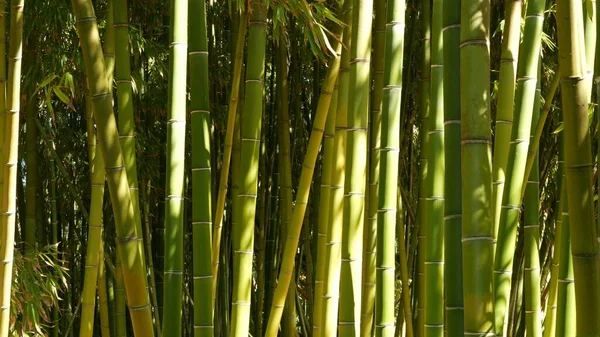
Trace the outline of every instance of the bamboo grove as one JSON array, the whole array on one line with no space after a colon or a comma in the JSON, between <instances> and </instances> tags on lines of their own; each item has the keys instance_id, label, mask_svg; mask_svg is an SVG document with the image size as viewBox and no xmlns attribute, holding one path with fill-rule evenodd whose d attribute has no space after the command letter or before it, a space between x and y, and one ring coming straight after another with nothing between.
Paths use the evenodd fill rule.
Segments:
<instances>
[{"instance_id":1,"label":"bamboo grove","mask_svg":"<svg viewBox=\"0 0 600 337\"><path fill-rule=\"evenodd\" d=\"M254 0L240 1L188 0L0 0L0 188L0 336L201 337L459 336L498 337L600 337L600 183L598 179L600 139L600 83L599 2L592 0Z\"/></svg>"}]
</instances>

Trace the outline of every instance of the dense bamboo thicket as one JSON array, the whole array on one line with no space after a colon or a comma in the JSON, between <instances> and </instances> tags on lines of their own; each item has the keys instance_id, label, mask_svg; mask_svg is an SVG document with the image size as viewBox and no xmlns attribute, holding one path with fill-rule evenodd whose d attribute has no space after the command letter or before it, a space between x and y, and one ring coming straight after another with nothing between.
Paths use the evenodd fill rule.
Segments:
<instances>
[{"instance_id":1,"label":"dense bamboo thicket","mask_svg":"<svg viewBox=\"0 0 600 337\"><path fill-rule=\"evenodd\" d=\"M600 139L600 53L597 0L286 0L215 1L211 0L0 0L0 176L0 336L160 337L164 336L267 337L456 337L600 337L600 183L598 179Z\"/></svg>"}]
</instances>

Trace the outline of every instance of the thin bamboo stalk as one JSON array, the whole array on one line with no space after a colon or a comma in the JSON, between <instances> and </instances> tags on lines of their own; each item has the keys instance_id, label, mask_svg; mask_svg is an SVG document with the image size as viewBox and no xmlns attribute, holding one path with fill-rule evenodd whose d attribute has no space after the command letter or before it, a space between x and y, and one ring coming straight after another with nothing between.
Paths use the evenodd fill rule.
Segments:
<instances>
[{"instance_id":1,"label":"thin bamboo stalk","mask_svg":"<svg viewBox=\"0 0 600 337\"><path fill-rule=\"evenodd\" d=\"M269 318L265 334L266 337L273 337L277 335L283 311L283 305L286 299L289 286L294 272L294 263L300 235L308 203L308 199L316 160L323 136L330 103L332 98L332 94L339 70L340 63L341 43L336 43L335 49L338 54L331 62L324 80L310 137L309 142L303 164L296 197L295 207L292 214L291 222L288 228L277 286L269 314Z\"/></svg>"},{"instance_id":2,"label":"thin bamboo stalk","mask_svg":"<svg viewBox=\"0 0 600 337\"><path fill-rule=\"evenodd\" d=\"M7 337L9 333L10 319L11 290L14 248L16 211L16 194L18 162L19 127L21 68L21 60L23 40L23 14L24 0L11 0L10 37L8 55L8 87L6 99L6 111L3 136L4 140L2 156L2 168L3 182L0 200L0 236L2 240L0 244L0 286L0 337Z\"/></svg>"},{"instance_id":3,"label":"thin bamboo stalk","mask_svg":"<svg viewBox=\"0 0 600 337\"><path fill-rule=\"evenodd\" d=\"M456 270L462 270L461 223L462 219L461 180L461 160L455 155L460 152L461 141L460 86L453 83L453 79L460 77L460 39L461 17L460 5L453 1L444 1L443 37L444 43L444 120L445 171L444 238L444 261L445 316L445 328L449 336L461 335L464 331L463 282L463 275Z\"/></svg>"}]
</instances>

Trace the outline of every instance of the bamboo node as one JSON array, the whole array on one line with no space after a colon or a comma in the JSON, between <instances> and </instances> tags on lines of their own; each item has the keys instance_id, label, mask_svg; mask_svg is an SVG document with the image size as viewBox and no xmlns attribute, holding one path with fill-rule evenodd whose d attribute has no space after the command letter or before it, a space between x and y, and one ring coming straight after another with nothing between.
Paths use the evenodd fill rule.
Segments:
<instances>
[{"instance_id":1,"label":"bamboo node","mask_svg":"<svg viewBox=\"0 0 600 337\"><path fill-rule=\"evenodd\" d=\"M215 326L211 325L194 325L193 328L196 329L211 329Z\"/></svg>"},{"instance_id":2,"label":"bamboo node","mask_svg":"<svg viewBox=\"0 0 600 337\"><path fill-rule=\"evenodd\" d=\"M456 28L460 29L461 26L460 23L458 24L453 24L445 26L442 28L442 32L445 32L447 30L454 29L458 29Z\"/></svg>"},{"instance_id":3,"label":"bamboo node","mask_svg":"<svg viewBox=\"0 0 600 337\"><path fill-rule=\"evenodd\" d=\"M460 49L462 49L464 47L472 45L484 45L488 47L489 47L489 43L488 39L470 39L472 40L467 40L460 43Z\"/></svg>"},{"instance_id":4,"label":"bamboo node","mask_svg":"<svg viewBox=\"0 0 600 337\"><path fill-rule=\"evenodd\" d=\"M476 241L493 241L493 237L491 236L475 236L471 237L463 238L462 237L461 242Z\"/></svg>"},{"instance_id":5,"label":"bamboo node","mask_svg":"<svg viewBox=\"0 0 600 337\"><path fill-rule=\"evenodd\" d=\"M560 283L573 283L574 281L574 279L568 278L559 278L558 281Z\"/></svg>"},{"instance_id":6,"label":"bamboo node","mask_svg":"<svg viewBox=\"0 0 600 337\"><path fill-rule=\"evenodd\" d=\"M131 241L135 241L137 239L137 235L133 235L129 236L126 236L118 239L118 242L121 244L125 244Z\"/></svg>"},{"instance_id":7,"label":"bamboo node","mask_svg":"<svg viewBox=\"0 0 600 337\"><path fill-rule=\"evenodd\" d=\"M91 17L81 17L76 20L76 23L86 22L95 21L98 19L94 16L89 16Z\"/></svg>"},{"instance_id":8,"label":"bamboo node","mask_svg":"<svg viewBox=\"0 0 600 337\"><path fill-rule=\"evenodd\" d=\"M453 219L462 218L462 214L454 214L450 215L444 216L444 220L449 220Z\"/></svg>"},{"instance_id":9,"label":"bamboo node","mask_svg":"<svg viewBox=\"0 0 600 337\"><path fill-rule=\"evenodd\" d=\"M188 43L175 41L170 43L170 47L183 47L187 48L187 44Z\"/></svg>"},{"instance_id":10,"label":"bamboo node","mask_svg":"<svg viewBox=\"0 0 600 337\"><path fill-rule=\"evenodd\" d=\"M129 306L129 310L132 311L140 311L148 309L150 309L150 304L145 304L147 305L137 306Z\"/></svg>"},{"instance_id":11,"label":"bamboo node","mask_svg":"<svg viewBox=\"0 0 600 337\"><path fill-rule=\"evenodd\" d=\"M350 64L353 65L351 64L360 63L369 63L370 61L370 59L368 58L356 58L352 60L348 63Z\"/></svg>"},{"instance_id":12,"label":"bamboo node","mask_svg":"<svg viewBox=\"0 0 600 337\"><path fill-rule=\"evenodd\" d=\"M460 311L464 310L464 307L462 306L446 306L445 309L451 311L456 311L454 310Z\"/></svg>"},{"instance_id":13,"label":"bamboo node","mask_svg":"<svg viewBox=\"0 0 600 337\"><path fill-rule=\"evenodd\" d=\"M491 145L491 143L492 143L490 139L480 139L475 138L471 139L463 139L461 140L461 144L480 144Z\"/></svg>"},{"instance_id":14,"label":"bamboo node","mask_svg":"<svg viewBox=\"0 0 600 337\"><path fill-rule=\"evenodd\" d=\"M201 276L193 276L193 280L197 280L208 279L212 278L214 276L211 274L207 275Z\"/></svg>"}]
</instances>

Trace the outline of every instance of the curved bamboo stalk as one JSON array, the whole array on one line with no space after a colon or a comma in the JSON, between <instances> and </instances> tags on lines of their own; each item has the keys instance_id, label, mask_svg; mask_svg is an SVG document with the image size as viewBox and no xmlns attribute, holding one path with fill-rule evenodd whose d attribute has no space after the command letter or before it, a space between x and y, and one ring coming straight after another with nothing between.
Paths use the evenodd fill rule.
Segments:
<instances>
[{"instance_id":1,"label":"curved bamboo stalk","mask_svg":"<svg viewBox=\"0 0 600 337\"><path fill-rule=\"evenodd\" d=\"M329 222L331 219L330 213L331 185L334 157L334 143L335 125L337 110L338 93L337 82L333 91L325 128L323 144L323 160L321 178L320 194L318 214L319 214L317 240L317 260L314 293L314 304L312 316L313 325L311 334L315 337L321 337L322 333L324 305L324 299L323 297L325 284L324 279L327 271L326 261L327 241Z\"/></svg>"},{"instance_id":2,"label":"curved bamboo stalk","mask_svg":"<svg viewBox=\"0 0 600 337\"><path fill-rule=\"evenodd\" d=\"M338 93L333 150L334 158L330 183L330 201L328 205L331 212L327 230L326 269L323 291L323 308L322 317L323 328L320 335L324 337L337 335L338 314L339 308L341 261L341 245L343 229L343 207L345 176L348 97L349 81L349 67L350 57L349 48L351 44L353 1L348 0L344 2L342 16L346 25L343 29L342 43L344 47L340 60L340 64L338 84Z\"/></svg>"},{"instance_id":3,"label":"curved bamboo stalk","mask_svg":"<svg viewBox=\"0 0 600 337\"><path fill-rule=\"evenodd\" d=\"M290 142L290 135L289 98L288 71L288 54L287 41L282 40L277 47L277 56L278 106L278 139L280 151L279 167L281 179L281 201L282 206L281 211L281 217L282 227L280 237L286 237L291 225L293 209L292 190L292 150ZM296 308L296 276L292 276L287 295L283 313L282 333L283 337L295 337L296 333L296 319L297 315ZM283 248L279 253L283 254Z\"/></svg>"},{"instance_id":4,"label":"curved bamboo stalk","mask_svg":"<svg viewBox=\"0 0 600 337\"><path fill-rule=\"evenodd\" d=\"M129 38L128 7L127 0L111 0L115 2L112 8L114 20L113 26L114 32L115 46L112 50L114 60L114 79L116 83L117 94L118 128L119 136L131 198L133 204L136 230L140 236L137 241L139 251L143 253L144 249L139 201L139 194L136 159L136 147L134 109L133 104L132 84L130 66L130 47ZM113 87L113 72L112 71L108 81L111 92ZM144 254L141 254L142 264L146 271L146 259Z\"/></svg>"},{"instance_id":5,"label":"curved bamboo stalk","mask_svg":"<svg viewBox=\"0 0 600 337\"><path fill-rule=\"evenodd\" d=\"M88 152L91 171L91 189L90 212L88 227L88 237L85 264L85 270L82 294L81 325L80 325L79 337L92 337L94 330L96 290L99 281L99 265L104 264L102 243L103 227L103 214L105 179L105 162L99 147L96 143L94 123L94 114L92 104L86 104L86 112L88 136ZM114 1L109 1L107 11L104 51L105 70L111 84L115 63L114 51L115 47L115 31L113 25L114 18L112 9ZM91 103L91 96L89 91L86 95L86 102ZM112 86L109 86L109 92L112 97ZM92 156L92 149L95 151Z\"/></svg>"},{"instance_id":6,"label":"curved bamboo stalk","mask_svg":"<svg viewBox=\"0 0 600 337\"><path fill-rule=\"evenodd\" d=\"M338 54L330 63L322 88L312 129L303 164L296 197L295 207L292 214L292 221L287 229L287 233L278 281L270 312L265 334L266 337L273 337L277 336L281 319L283 312L284 303L287 297L288 289L294 272L294 263L300 235L305 214L308 204L308 200L315 164L323 135L330 103L332 98L332 94L339 70L340 60L341 44L336 43L335 49Z\"/></svg>"},{"instance_id":7,"label":"curved bamboo stalk","mask_svg":"<svg viewBox=\"0 0 600 337\"><path fill-rule=\"evenodd\" d=\"M87 0L71 0L77 21L77 29L81 44L90 92L92 96L97 128L98 141L106 164L106 171L109 190L114 213L118 240L117 248L121 250L122 263L122 269L133 328L136 336L153 336L154 332L142 256L143 251L139 251L137 240L140 234L136 230L134 209L128 185L120 143L118 141L118 134L109 91L108 77L105 70L104 57L100 42L94 11L91 1Z\"/></svg>"}]
</instances>

